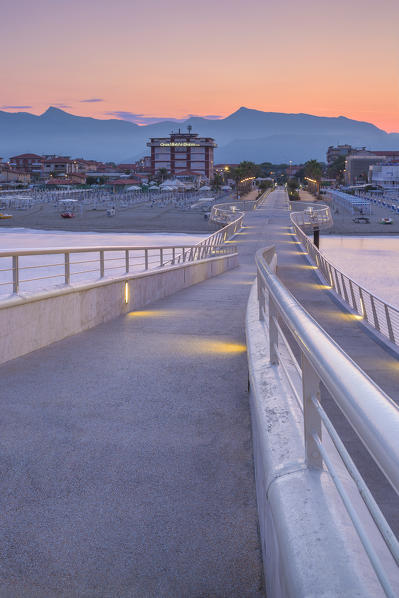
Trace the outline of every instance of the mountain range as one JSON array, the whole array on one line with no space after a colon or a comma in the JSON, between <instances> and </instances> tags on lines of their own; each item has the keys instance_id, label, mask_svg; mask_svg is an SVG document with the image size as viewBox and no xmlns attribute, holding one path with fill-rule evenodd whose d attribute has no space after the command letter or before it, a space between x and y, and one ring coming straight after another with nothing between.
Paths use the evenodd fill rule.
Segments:
<instances>
[{"instance_id":1,"label":"mountain range","mask_svg":"<svg viewBox=\"0 0 399 598\"><path fill-rule=\"evenodd\" d=\"M399 150L399 133L388 133L372 124L343 117L321 117L305 114L291 114L259 111L243 107L225 118L218 120L192 117L181 123L167 121L141 126L127 121L116 119L106 120L76 116L57 108L50 107L40 116L24 112L12 113L0 110L0 156L6 158L21 153L56 154L104 161L131 162L147 154L146 142L151 137L166 136L179 127L184 130L191 124L193 131L202 136L214 137L219 147L215 150L215 162L237 163L244 159L259 163L268 161L274 163L289 162L300 163L313 158L324 161L328 145L348 143L353 146L374 149Z\"/></svg>"}]
</instances>

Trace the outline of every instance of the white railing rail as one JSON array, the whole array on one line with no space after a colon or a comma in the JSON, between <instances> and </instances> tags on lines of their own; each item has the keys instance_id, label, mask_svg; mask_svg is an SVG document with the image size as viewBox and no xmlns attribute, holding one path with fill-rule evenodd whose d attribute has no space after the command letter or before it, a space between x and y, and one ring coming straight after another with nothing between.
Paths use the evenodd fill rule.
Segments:
<instances>
[{"instance_id":1,"label":"white railing rail","mask_svg":"<svg viewBox=\"0 0 399 598\"><path fill-rule=\"evenodd\" d=\"M55 281L57 285L69 285L73 282L94 281L102 280L110 275L119 276L147 271L153 269L180 265L189 262L236 254L238 249L234 246L225 244L229 240L241 229L244 213L231 204L218 204L213 206L210 219L225 226L195 245L143 247L133 246L109 246L64 248L0 251L0 296L3 289L15 295L25 290L31 290L26 285L36 286L41 281ZM52 258L47 264L40 257L51 254ZM60 261L57 256L63 256Z\"/></svg>"},{"instance_id":2,"label":"white railing rail","mask_svg":"<svg viewBox=\"0 0 399 598\"><path fill-rule=\"evenodd\" d=\"M226 223L225 226L195 245L163 246L113 246L79 247L0 251L0 291L5 288L15 295L30 289L26 285L37 285L41 281L55 281L56 285L69 285L74 282L100 281L111 275L115 277L143 272L150 270L182 265L190 262L237 254L237 247L226 243L230 239L241 229L244 213L229 204L218 204L212 208L211 218L219 223ZM52 256L50 262L45 263L41 258L46 255ZM8 257L9 263L4 263ZM31 258L24 262L24 258ZM58 255L63 257L57 260Z\"/></svg>"},{"instance_id":3,"label":"white railing rail","mask_svg":"<svg viewBox=\"0 0 399 598\"><path fill-rule=\"evenodd\" d=\"M275 251L274 247L257 251L256 255L259 311L259 320L266 320L265 337L268 341L271 364L280 364L288 382L303 412L304 424L304 460L308 468L318 469L327 468L356 530L386 596L392 597L396 596L381 561L348 493L323 441L322 432L329 435L347 470L357 486L359 492L395 561L399 565L399 544L323 407L320 400L320 383L324 385L363 443L369 453L395 490L399 494L399 408L341 349L295 299L281 282L270 266L275 259ZM286 335L287 329L294 340L289 342ZM301 356L297 360L295 354Z\"/></svg>"},{"instance_id":4,"label":"white railing rail","mask_svg":"<svg viewBox=\"0 0 399 598\"><path fill-rule=\"evenodd\" d=\"M69 285L74 282L98 281L110 276L120 276L138 273L160 268L180 265L188 263L237 253L237 248L232 245L221 246L214 243L210 244L204 242L199 245L161 246L149 246L145 247L131 246L115 246L77 247L0 251L0 289L5 287L10 293L17 294L21 291L30 290L28 283L34 284L44 280L55 281L57 285ZM51 256L50 260L43 260L43 256Z\"/></svg>"},{"instance_id":5,"label":"white railing rail","mask_svg":"<svg viewBox=\"0 0 399 598\"><path fill-rule=\"evenodd\" d=\"M297 238L326 282L357 315L394 344L399 346L399 309L395 307L369 291L334 266L318 249L301 228L301 212L295 212L291 214L291 219ZM316 206L314 212L318 211Z\"/></svg>"}]
</instances>

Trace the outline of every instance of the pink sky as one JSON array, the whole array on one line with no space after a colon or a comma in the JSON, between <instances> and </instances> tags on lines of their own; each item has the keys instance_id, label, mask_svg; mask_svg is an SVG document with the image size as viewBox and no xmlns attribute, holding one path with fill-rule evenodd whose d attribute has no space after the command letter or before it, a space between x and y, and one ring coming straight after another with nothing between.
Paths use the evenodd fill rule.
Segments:
<instances>
[{"instance_id":1,"label":"pink sky","mask_svg":"<svg viewBox=\"0 0 399 598\"><path fill-rule=\"evenodd\" d=\"M399 4L398 0L334 0L281 0L277 3L266 0L231 0L228 4L209 0L145 0L113 0L20 0L3 7L0 25L0 109L12 111L23 110L39 114L52 104L75 114L103 118L130 113L136 122L147 122L145 117L184 117L188 114L226 116L241 106L267 111L307 113L328 116L340 115L371 122L389 131L399 131L399 45L398 40Z\"/></svg>"}]
</instances>

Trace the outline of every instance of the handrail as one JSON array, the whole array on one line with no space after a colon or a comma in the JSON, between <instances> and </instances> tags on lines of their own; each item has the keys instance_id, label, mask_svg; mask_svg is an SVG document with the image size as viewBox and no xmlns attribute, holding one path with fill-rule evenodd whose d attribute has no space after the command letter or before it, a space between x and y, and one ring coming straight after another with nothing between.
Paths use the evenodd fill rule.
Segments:
<instances>
[{"instance_id":1,"label":"handrail","mask_svg":"<svg viewBox=\"0 0 399 598\"><path fill-rule=\"evenodd\" d=\"M71 285L72 280L82 282L82 274L85 281L91 280L94 284L104 279L113 270L115 276L132 275L136 273L209 259L217 258L226 255L234 255L238 252L236 246L232 245L203 244L199 245L153 246L109 246L79 247L11 250L0 251L0 259L11 259L10 265L0 264L0 287L8 286L15 296L19 293L27 283L36 283L42 280L55 280L57 284ZM63 258L49 263L33 259L45 255L58 256L62 254ZM34 258L27 262L24 258ZM87 259L82 256L88 255Z\"/></svg>"},{"instance_id":2,"label":"handrail","mask_svg":"<svg viewBox=\"0 0 399 598\"><path fill-rule=\"evenodd\" d=\"M152 268L163 268L181 264L187 262L214 258L223 255L232 255L237 253L237 248L225 245L241 227L244 213L229 204L218 204L212 207L211 220L228 224L195 245L161 246L109 246L53 248L5 250L0 250L0 258L12 258L11 267L0 268L0 276L9 273L9 279L4 281L0 279L0 288L4 286L11 286L13 294L18 294L22 283L33 283L40 280L48 280L61 279L65 285L71 284L71 277L88 274L92 277L99 273L99 280L103 279L110 270L117 270L128 275L133 269L137 272L140 267L146 271ZM64 255L63 263L58 263L23 265L20 258L41 255ZM35 270L44 268L51 268L51 274L22 279L21 272ZM71 261L71 254L86 254L97 253L100 257L94 259ZM111 252L124 252L123 256L105 258ZM81 266L89 263L88 269L72 271L77 264ZM114 266L109 266L110 262L118 262ZM61 267L62 271L52 269Z\"/></svg>"},{"instance_id":3,"label":"handrail","mask_svg":"<svg viewBox=\"0 0 399 598\"><path fill-rule=\"evenodd\" d=\"M319 250L312 242L302 229L299 221L301 212L293 212L290 216L297 238L309 255L325 281L358 316L359 320L363 320L394 344L399 346L399 309L363 287L332 264ZM313 213L317 212L316 206Z\"/></svg>"},{"instance_id":4,"label":"handrail","mask_svg":"<svg viewBox=\"0 0 399 598\"><path fill-rule=\"evenodd\" d=\"M271 364L281 364L290 385L303 402L304 426L305 461L308 468L321 469L327 467L379 580L387 596L395 596L383 568L347 494L333 463L322 441L322 429L329 434L349 473L355 482L366 505L395 560L399 564L399 544L329 419L320 402L320 382L324 385L372 457L399 495L399 408L344 352L307 312L284 286L269 265L275 257L274 248L260 249L256 255L259 310L259 320L268 319L269 354ZM279 333L281 321L289 329L301 355L300 363L296 364L301 374L301 387L300 391L284 363L284 353L279 348L279 339L286 342L285 336Z\"/></svg>"}]
</instances>

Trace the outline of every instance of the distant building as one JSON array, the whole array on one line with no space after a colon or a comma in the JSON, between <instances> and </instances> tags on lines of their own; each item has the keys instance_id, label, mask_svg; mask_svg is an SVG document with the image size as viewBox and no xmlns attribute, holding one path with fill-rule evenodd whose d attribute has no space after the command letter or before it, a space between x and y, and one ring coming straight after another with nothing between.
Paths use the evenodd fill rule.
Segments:
<instances>
[{"instance_id":1,"label":"distant building","mask_svg":"<svg viewBox=\"0 0 399 598\"><path fill-rule=\"evenodd\" d=\"M44 176L49 175L52 173L56 176L63 174L67 175L79 172L78 171L78 165L76 161L71 160L69 156L60 156L56 157L46 158L43 161L43 165L42 169L44 174Z\"/></svg>"},{"instance_id":2,"label":"distant building","mask_svg":"<svg viewBox=\"0 0 399 598\"><path fill-rule=\"evenodd\" d=\"M5 169L0 171L0 183L10 183L25 184L29 184L31 180L31 174L22 170L14 169Z\"/></svg>"},{"instance_id":3,"label":"distant building","mask_svg":"<svg viewBox=\"0 0 399 598\"><path fill-rule=\"evenodd\" d=\"M378 185L382 187L387 190L399 190L399 163L380 163L371 165L369 169L369 182L374 185Z\"/></svg>"},{"instance_id":4,"label":"distant building","mask_svg":"<svg viewBox=\"0 0 399 598\"><path fill-rule=\"evenodd\" d=\"M351 145L345 144L346 145L329 146L326 156L327 162L328 165L332 164L338 157L344 156L345 157L351 153L353 149Z\"/></svg>"},{"instance_id":5,"label":"distant building","mask_svg":"<svg viewBox=\"0 0 399 598\"><path fill-rule=\"evenodd\" d=\"M37 155L32 153L26 153L11 157L9 161L11 168L17 169L25 172L39 176L41 172L43 160L42 156Z\"/></svg>"},{"instance_id":6,"label":"distant building","mask_svg":"<svg viewBox=\"0 0 399 598\"><path fill-rule=\"evenodd\" d=\"M238 167L239 165L238 163L232 164L234 163L224 163L220 164L215 164L214 167L214 171L222 174L224 172L228 173L229 170L232 170Z\"/></svg>"},{"instance_id":7,"label":"distant building","mask_svg":"<svg viewBox=\"0 0 399 598\"><path fill-rule=\"evenodd\" d=\"M344 179L346 185L352 185L360 183L367 183L369 179L369 168L374 165L381 163L388 162L399 161L399 151L385 150L378 150L374 151L362 149L364 150L355 150L347 156L345 163Z\"/></svg>"},{"instance_id":8,"label":"distant building","mask_svg":"<svg viewBox=\"0 0 399 598\"><path fill-rule=\"evenodd\" d=\"M289 177L295 177L298 172L301 171L304 167L305 166L301 164L299 165L292 164L285 169L285 174Z\"/></svg>"},{"instance_id":9,"label":"distant building","mask_svg":"<svg viewBox=\"0 0 399 598\"><path fill-rule=\"evenodd\" d=\"M152 138L146 145L151 148L151 174L155 175L160 169L164 168L173 175L178 175L182 172L187 170L197 172L208 179L212 179L214 170L214 148L217 147L213 138L209 137L200 137L195 133L191 133L191 128L185 133L181 133L180 129L176 134L172 132L170 136L165 138Z\"/></svg>"},{"instance_id":10,"label":"distant building","mask_svg":"<svg viewBox=\"0 0 399 598\"><path fill-rule=\"evenodd\" d=\"M46 181L46 185L53 186L67 186L82 185L86 184L86 173L73 173L66 176L55 177L51 177Z\"/></svg>"}]
</instances>

